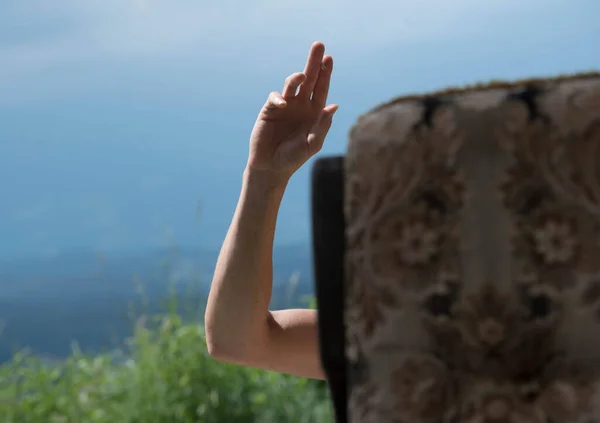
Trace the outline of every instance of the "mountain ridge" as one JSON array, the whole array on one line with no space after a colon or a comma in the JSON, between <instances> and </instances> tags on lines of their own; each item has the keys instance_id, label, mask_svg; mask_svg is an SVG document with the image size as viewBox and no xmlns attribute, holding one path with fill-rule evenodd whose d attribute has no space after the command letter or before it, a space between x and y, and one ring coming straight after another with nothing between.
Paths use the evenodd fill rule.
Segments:
<instances>
[{"instance_id":1,"label":"mountain ridge","mask_svg":"<svg viewBox=\"0 0 600 423\"><path fill-rule=\"evenodd\" d=\"M169 295L175 295L195 308L196 317L201 318L219 250L196 247L175 248L153 249L125 254L111 252L102 254L89 249L73 249L53 257L41 257L0 262L0 321L3 327L0 333L0 362L8 360L16 350L27 348L43 356L63 357L70 352L72 342L77 341L82 350L92 352L115 349L131 334L135 314L159 312L165 304ZM312 266L309 245L297 243L274 247L274 280L271 308L286 308L306 306L306 298L313 295ZM137 312L132 312L132 305L136 305Z\"/></svg>"}]
</instances>

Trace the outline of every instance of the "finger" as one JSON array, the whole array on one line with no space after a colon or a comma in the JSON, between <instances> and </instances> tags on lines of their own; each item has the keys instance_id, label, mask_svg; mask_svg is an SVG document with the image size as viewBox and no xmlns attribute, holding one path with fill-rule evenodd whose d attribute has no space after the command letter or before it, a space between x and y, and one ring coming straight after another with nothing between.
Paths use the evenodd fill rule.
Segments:
<instances>
[{"instance_id":1,"label":"finger","mask_svg":"<svg viewBox=\"0 0 600 423\"><path fill-rule=\"evenodd\" d=\"M276 92L271 92L269 95L267 100L264 106L264 109L276 109L285 107L287 104L286 100L283 97L280 93Z\"/></svg>"},{"instance_id":2,"label":"finger","mask_svg":"<svg viewBox=\"0 0 600 423\"><path fill-rule=\"evenodd\" d=\"M330 84L331 75L333 68L333 58L330 56L325 56L320 70L318 79L315 86L312 97L314 104L317 109L322 109L325 107L327 100Z\"/></svg>"},{"instance_id":3,"label":"finger","mask_svg":"<svg viewBox=\"0 0 600 423\"><path fill-rule=\"evenodd\" d=\"M291 75L285 80L284 88L282 92L283 98L291 98L295 96L298 90L298 88L305 80L307 76L303 73L299 72Z\"/></svg>"},{"instance_id":4,"label":"finger","mask_svg":"<svg viewBox=\"0 0 600 423\"><path fill-rule=\"evenodd\" d=\"M338 109L338 105L334 104L324 108L321 112L317 122L313 128L307 139L309 152L310 156L312 156L321 150L325 139L330 128L331 128L333 116Z\"/></svg>"},{"instance_id":5,"label":"finger","mask_svg":"<svg viewBox=\"0 0 600 423\"><path fill-rule=\"evenodd\" d=\"M320 42L314 42L311 48L305 68L306 80L300 87L298 94L298 97L306 98L310 98L318 78L325 49L325 46Z\"/></svg>"}]
</instances>

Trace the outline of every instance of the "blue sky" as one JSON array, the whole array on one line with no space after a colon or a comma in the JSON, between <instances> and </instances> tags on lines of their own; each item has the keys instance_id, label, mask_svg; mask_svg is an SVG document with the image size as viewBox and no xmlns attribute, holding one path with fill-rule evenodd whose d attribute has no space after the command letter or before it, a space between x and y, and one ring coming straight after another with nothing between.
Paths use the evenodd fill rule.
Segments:
<instances>
[{"instance_id":1,"label":"blue sky","mask_svg":"<svg viewBox=\"0 0 600 423\"><path fill-rule=\"evenodd\" d=\"M218 246L224 236L236 202L247 151L248 136L260 106L270 91L279 90L286 75L302 68L310 43L322 40L336 61L330 99L340 106L322 155L343 153L347 131L358 115L379 103L404 94L481 81L547 75L600 68L600 3L595 0L485 0L373 1L335 0L277 1L273 0L204 2L199 0L0 0L0 256L51 254L67 248L83 247L104 250L142 249L172 244ZM278 226L277 243L306 242L309 238L309 165L294 176L284 200Z\"/></svg>"}]
</instances>

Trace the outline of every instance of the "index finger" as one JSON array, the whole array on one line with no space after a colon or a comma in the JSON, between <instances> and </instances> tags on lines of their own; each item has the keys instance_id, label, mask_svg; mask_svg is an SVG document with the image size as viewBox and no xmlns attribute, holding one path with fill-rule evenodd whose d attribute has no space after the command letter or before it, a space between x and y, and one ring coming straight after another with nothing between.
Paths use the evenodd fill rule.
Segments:
<instances>
[{"instance_id":1,"label":"index finger","mask_svg":"<svg viewBox=\"0 0 600 423\"><path fill-rule=\"evenodd\" d=\"M318 79L325 50L324 43L316 41L311 47L305 68L306 79L300 87L297 97L310 98Z\"/></svg>"}]
</instances>

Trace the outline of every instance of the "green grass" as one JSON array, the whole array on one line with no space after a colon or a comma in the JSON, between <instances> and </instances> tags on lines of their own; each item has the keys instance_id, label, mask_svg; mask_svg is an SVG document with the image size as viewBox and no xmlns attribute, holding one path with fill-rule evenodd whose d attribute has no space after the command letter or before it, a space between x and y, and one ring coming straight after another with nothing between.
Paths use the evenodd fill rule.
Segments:
<instances>
[{"instance_id":1,"label":"green grass","mask_svg":"<svg viewBox=\"0 0 600 423\"><path fill-rule=\"evenodd\" d=\"M87 356L74 348L72 355L66 360L55 365L44 364L26 353L16 354L11 362L0 366L0 422L7 423L201 423L271 422L316 423L333 422L333 415L326 387L322 382L217 362L208 355L202 326L185 321L176 311L177 307L170 307L169 311L148 320L139 319L124 354L127 359L115 361L108 355Z\"/></svg>"}]
</instances>

